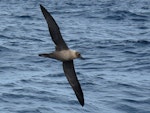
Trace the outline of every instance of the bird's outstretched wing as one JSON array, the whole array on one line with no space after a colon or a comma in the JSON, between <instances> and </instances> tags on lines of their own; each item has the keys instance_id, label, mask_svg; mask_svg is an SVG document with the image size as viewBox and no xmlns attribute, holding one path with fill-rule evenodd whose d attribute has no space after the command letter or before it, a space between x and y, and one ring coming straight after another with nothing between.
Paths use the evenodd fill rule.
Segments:
<instances>
[{"instance_id":1,"label":"bird's outstretched wing","mask_svg":"<svg viewBox=\"0 0 150 113\"><path fill-rule=\"evenodd\" d=\"M46 9L41 5L40 6L41 10L47 22L50 34L54 43L55 43L57 49L55 49L60 51L63 50L67 50L68 48L67 44L65 42L62 37L58 26L54 19Z\"/></svg>"},{"instance_id":2,"label":"bird's outstretched wing","mask_svg":"<svg viewBox=\"0 0 150 113\"><path fill-rule=\"evenodd\" d=\"M69 61L67 61L63 62L63 67L65 74L67 78L75 93L77 98L78 98L78 100L83 107L84 103L84 98L82 90L79 82L76 75L74 67L73 60Z\"/></svg>"}]
</instances>

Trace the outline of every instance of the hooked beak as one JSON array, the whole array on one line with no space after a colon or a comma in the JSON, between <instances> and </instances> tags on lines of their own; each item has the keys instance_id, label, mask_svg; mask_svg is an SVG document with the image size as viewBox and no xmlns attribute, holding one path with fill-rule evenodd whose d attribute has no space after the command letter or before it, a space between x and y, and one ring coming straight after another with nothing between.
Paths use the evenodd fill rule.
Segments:
<instances>
[{"instance_id":1,"label":"hooked beak","mask_svg":"<svg viewBox=\"0 0 150 113\"><path fill-rule=\"evenodd\" d=\"M85 60L85 58L83 58L80 54L80 57L79 58L83 60Z\"/></svg>"}]
</instances>

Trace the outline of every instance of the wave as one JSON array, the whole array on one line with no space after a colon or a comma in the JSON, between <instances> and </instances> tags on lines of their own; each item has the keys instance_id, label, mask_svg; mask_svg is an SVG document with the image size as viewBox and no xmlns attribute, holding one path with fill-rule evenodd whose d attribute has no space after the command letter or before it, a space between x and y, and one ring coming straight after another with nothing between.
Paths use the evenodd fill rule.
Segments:
<instances>
[{"instance_id":1,"label":"wave","mask_svg":"<svg viewBox=\"0 0 150 113\"><path fill-rule=\"evenodd\" d=\"M128 20L135 21L136 22L140 22L149 21L149 14L144 14L136 12L132 12L128 10L118 10L114 11L108 10L107 14L108 13L103 19L114 20L118 20L116 21L120 20L119 21L127 19Z\"/></svg>"}]
</instances>

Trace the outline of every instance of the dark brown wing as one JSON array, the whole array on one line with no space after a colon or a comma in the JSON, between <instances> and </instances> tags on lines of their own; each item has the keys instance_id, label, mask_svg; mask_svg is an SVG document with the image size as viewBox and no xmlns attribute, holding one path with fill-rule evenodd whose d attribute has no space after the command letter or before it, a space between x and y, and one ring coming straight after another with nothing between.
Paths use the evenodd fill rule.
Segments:
<instances>
[{"instance_id":1,"label":"dark brown wing","mask_svg":"<svg viewBox=\"0 0 150 113\"><path fill-rule=\"evenodd\" d=\"M49 30L51 36L53 41L55 44L57 48L57 50L64 50L68 49L68 47L62 37L58 26L54 19L46 9L41 5L40 6L41 10L47 22Z\"/></svg>"},{"instance_id":2,"label":"dark brown wing","mask_svg":"<svg viewBox=\"0 0 150 113\"><path fill-rule=\"evenodd\" d=\"M84 105L84 99L82 90L79 82L76 75L73 63L73 60L69 61L67 61L63 62L63 67L65 74L67 78L75 93L77 98L78 98L79 101L82 106Z\"/></svg>"}]
</instances>

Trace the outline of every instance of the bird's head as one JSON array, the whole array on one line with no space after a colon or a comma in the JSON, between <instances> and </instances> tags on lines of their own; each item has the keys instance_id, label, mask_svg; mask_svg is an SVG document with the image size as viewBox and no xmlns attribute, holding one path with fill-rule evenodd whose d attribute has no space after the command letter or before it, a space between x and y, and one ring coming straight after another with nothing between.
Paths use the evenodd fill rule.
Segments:
<instances>
[{"instance_id":1,"label":"bird's head","mask_svg":"<svg viewBox=\"0 0 150 113\"><path fill-rule=\"evenodd\" d=\"M80 52L75 51L75 54L76 58L85 59L81 56Z\"/></svg>"}]
</instances>

